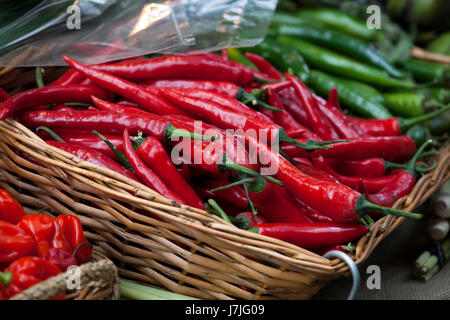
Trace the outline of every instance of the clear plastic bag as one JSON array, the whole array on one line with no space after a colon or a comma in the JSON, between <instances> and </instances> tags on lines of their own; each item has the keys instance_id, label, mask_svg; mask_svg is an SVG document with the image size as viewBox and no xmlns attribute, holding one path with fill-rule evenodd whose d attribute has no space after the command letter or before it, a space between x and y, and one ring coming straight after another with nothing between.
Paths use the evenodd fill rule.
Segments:
<instances>
[{"instance_id":1,"label":"clear plastic bag","mask_svg":"<svg viewBox=\"0 0 450 320\"><path fill-rule=\"evenodd\" d=\"M4 26L0 25L0 65L19 66L51 66L66 65L60 56L65 54L85 64L93 64L159 52L177 53L198 50L212 51L228 47L252 46L258 43L264 38L273 12L276 6L277 0L168 0L164 1L130 0L43 0L16 19ZM73 22L74 12L66 10L72 5L77 5L80 11L80 29L68 29L69 19Z\"/></svg>"}]
</instances>

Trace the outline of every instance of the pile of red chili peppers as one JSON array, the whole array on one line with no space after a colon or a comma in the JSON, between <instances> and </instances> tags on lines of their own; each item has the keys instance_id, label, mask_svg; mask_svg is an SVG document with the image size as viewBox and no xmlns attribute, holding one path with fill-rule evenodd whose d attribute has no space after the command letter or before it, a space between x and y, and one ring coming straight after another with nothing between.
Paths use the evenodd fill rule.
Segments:
<instances>
[{"instance_id":1,"label":"pile of red chili peppers","mask_svg":"<svg viewBox=\"0 0 450 320\"><path fill-rule=\"evenodd\" d=\"M390 214L419 218L418 214L404 212L391 208L395 200L410 194L419 174L431 169L418 160L428 143L419 148L409 136L403 134L406 125L399 119L370 120L350 117L340 108L337 90L332 89L327 101L312 93L300 79L290 74L283 75L265 59L253 53L246 54L258 66L257 70L230 60L223 51L222 55L206 53L145 58L87 66L64 56L71 68L57 80L49 85L19 93L10 97L3 95L4 102L0 105L0 120L13 117L30 128L37 129L42 138L50 145L141 182L166 197L181 204L207 209L237 226L321 252L357 239L368 232L370 223L381 214ZM233 137L231 148L212 149L211 145L229 129L275 131L280 143L279 150L271 148L270 144L257 138L240 134ZM276 165L278 169L272 176L262 174L265 164L251 162L249 149L256 150L261 157ZM174 157L178 143L174 137L187 142L190 151ZM202 132L195 132L196 121L202 121ZM186 158L203 160L186 162Z\"/></svg>"},{"instance_id":2,"label":"pile of red chili peppers","mask_svg":"<svg viewBox=\"0 0 450 320\"><path fill-rule=\"evenodd\" d=\"M66 271L69 267L84 264L90 259L92 250L84 235L80 221L76 216L60 215L55 219L42 214L26 214L22 206L4 190L0 189L0 300L8 299L28 288L60 273ZM51 299L55 300L65 299L65 291Z\"/></svg>"}]
</instances>

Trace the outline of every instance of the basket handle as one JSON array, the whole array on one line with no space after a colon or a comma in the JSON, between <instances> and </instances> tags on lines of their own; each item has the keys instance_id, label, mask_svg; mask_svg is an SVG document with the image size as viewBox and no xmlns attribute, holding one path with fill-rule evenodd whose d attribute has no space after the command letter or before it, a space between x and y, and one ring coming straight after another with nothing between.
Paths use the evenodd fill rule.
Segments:
<instances>
[{"instance_id":1,"label":"basket handle","mask_svg":"<svg viewBox=\"0 0 450 320\"><path fill-rule=\"evenodd\" d=\"M332 258L334 257L339 258L345 262L349 268L350 271L352 275L353 280L353 284L350 292L347 298L347 300L353 300L359 288L360 284L360 275L358 267L350 256L340 251L336 250L331 250L324 254L323 257L329 259L327 258Z\"/></svg>"}]
</instances>

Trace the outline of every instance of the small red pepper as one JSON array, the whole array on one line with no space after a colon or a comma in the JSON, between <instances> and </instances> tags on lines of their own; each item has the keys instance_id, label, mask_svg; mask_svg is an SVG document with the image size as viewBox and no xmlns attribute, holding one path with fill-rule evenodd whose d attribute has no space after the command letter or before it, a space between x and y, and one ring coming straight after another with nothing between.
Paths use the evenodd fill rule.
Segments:
<instances>
[{"instance_id":1,"label":"small red pepper","mask_svg":"<svg viewBox=\"0 0 450 320\"><path fill-rule=\"evenodd\" d=\"M71 215L59 215L55 220L55 222L61 229L65 238L67 241L71 249L69 253L74 255L78 265L84 264L90 260L92 252L92 248L85 237L81 223L78 217Z\"/></svg>"},{"instance_id":2,"label":"small red pepper","mask_svg":"<svg viewBox=\"0 0 450 320\"><path fill-rule=\"evenodd\" d=\"M84 103L90 103L92 95L99 97L105 98L106 94L104 90L92 86L74 85L70 85L66 86L51 86L28 90L17 94L11 97L0 106L0 120L4 120L16 111L42 105L46 105L56 103L79 102Z\"/></svg>"},{"instance_id":3,"label":"small red pepper","mask_svg":"<svg viewBox=\"0 0 450 320\"><path fill-rule=\"evenodd\" d=\"M41 282L49 278L57 275L61 272L59 268L44 259L36 257L23 257L11 263L3 272L0 272L0 283L1 290L5 298L8 299L16 295L32 286ZM51 300L63 300L65 296L65 292L51 298ZM2 283L4 287L1 287Z\"/></svg>"},{"instance_id":4,"label":"small red pepper","mask_svg":"<svg viewBox=\"0 0 450 320\"><path fill-rule=\"evenodd\" d=\"M0 264L11 262L21 257L28 256L32 254L35 247L35 242L32 236L27 233L19 227L11 223L4 221L0 221Z\"/></svg>"},{"instance_id":5,"label":"small red pepper","mask_svg":"<svg viewBox=\"0 0 450 320\"><path fill-rule=\"evenodd\" d=\"M138 155L134 149L127 129L125 129L123 135L123 142L125 154L133 169L138 177L150 188L167 198L176 201L181 204L186 204L182 197L168 187L160 177L156 173L146 166L146 165L143 161Z\"/></svg>"},{"instance_id":6,"label":"small red pepper","mask_svg":"<svg viewBox=\"0 0 450 320\"><path fill-rule=\"evenodd\" d=\"M139 157L165 182L167 186L180 196L189 205L194 207L203 209L204 207L203 203L196 193L177 170L160 141L152 137L148 137L139 147L136 152Z\"/></svg>"},{"instance_id":7,"label":"small red pepper","mask_svg":"<svg viewBox=\"0 0 450 320\"><path fill-rule=\"evenodd\" d=\"M25 215L25 211L18 201L13 198L6 190L0 189L0 220L6 221L15 224Z\"/></svg>"},{"instance_id":8,"label":"small red pepper","mask_svg":"<svg viewBox=\"0 0 450 320\"><path fill-rule=\"evenodd\" d=\"M45 215L37 214L25 215L18 223L17 226L33 237L36 245L35 250L38 257L45 257L51 248L58 248L71 253L71 247L64 235L64 232L60 226L56 224L54 219Z\"/></svg>"},{"instance_id":9,"label":"small red pepper","mask_svg":"<svg viewBox=\"0 0 450 320\"><path fill-rule=\"evenodd\" d=\"M258 225L251 231L267 236L282 240L304 248L315 248L329 246L348 242L357 239L369 231L366 227L358 224L349 224L349 225L330 223L267 223Z\"/></svg>"}]
</instances>

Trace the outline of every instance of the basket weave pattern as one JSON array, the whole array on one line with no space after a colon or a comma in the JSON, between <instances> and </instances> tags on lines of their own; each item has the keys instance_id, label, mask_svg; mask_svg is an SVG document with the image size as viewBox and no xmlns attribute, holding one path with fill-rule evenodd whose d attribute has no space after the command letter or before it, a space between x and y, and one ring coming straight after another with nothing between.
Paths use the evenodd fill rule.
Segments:
<instances>
[{"instance_id":1,"label":"basket weave pattern","mask_svg":"<svg viewBox=\"0 0 450 320\"><path fill-rule=\"evenodd\" d=\"M288 243L239 229L217 217L201 210L180 205L162 197L147 187L109 170L81 160L68 153L48 145L32 132L14 120L0 121L0 188L5 188L29 210L46 208L50 214L74 214L79 217L87 231L86 235L96 251L101 252L116 262L121 276L165 288L174 292L204 299L308 299L330 280L346 273L349 268L339 259L329 260L309 251ZM442 147L436 169L419 180L410 195L397 201L395 207L407 211L411 211L430 197L432 193L450 177L450 147ZM403 222L403 218L385 216L372 226L371 236L359 239L353 258L358 265L364 261L381 241ZM40 163L30 160L30 156Z\"/></svg>"}]
</instances>

